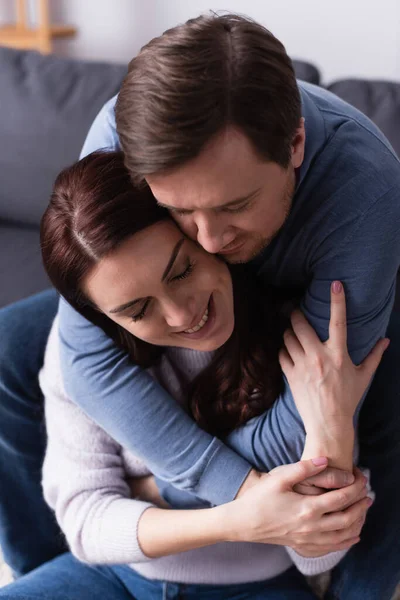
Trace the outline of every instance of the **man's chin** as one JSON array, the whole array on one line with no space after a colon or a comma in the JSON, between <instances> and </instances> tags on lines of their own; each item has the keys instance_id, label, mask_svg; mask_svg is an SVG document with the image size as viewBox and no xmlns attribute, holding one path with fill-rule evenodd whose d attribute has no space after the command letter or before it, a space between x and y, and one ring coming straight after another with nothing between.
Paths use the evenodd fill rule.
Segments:
<instances>
[{"instance_id":1,"label":"man's chin","mask_svg":"<svg viewBox=\"0 0 400 600\"><path fill-rule=\"evenodd\" d=\"M225 255L221 254L221 258L226 262L230 264L241 264L249 262L258 256L269 244L270 240L261 240L255 244L246 243L238 252L234 253Z\"/></svg>"}]
</instances>

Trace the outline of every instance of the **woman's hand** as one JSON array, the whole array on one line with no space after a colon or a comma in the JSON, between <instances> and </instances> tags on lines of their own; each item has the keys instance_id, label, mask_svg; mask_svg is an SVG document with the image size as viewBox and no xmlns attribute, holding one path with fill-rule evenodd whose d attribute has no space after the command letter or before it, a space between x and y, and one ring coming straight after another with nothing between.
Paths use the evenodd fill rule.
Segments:
<instances>
[{"instance_id":1,"label":"woman's hand","mask_svg":"<svg viewBox=\"0 0 400 600\"><path fill-rule=\"evenodd\" d=\"M321 454L328 455L331 465L347 470L351 469L351 458L354 441L353 419L354 413L367 388L389 342L387 339L380 340L371 352L359 366L354 365L347 351L347 329L345 296L342 284L335 281L331 287L331 312L329 330L329 339L323 343L299 310L294 311L291 320L293 329L285 332L284 337L285 347L281 350L279 358L282 369L287 379L307 433L306 452L302 458ZM340 455L348 457L345 461L340 460Z\"/></svg>"},{"instance_id":2,"label":"woman's hand","mask_svg":"<svg viewBox=\"0 0 400 600\"><path fill-rule=\"evenodd\" d=\"M346 549L359 541L359 535L370 501L366 496L367 492L365 477L358 470L353 484L339 490L331 491L319 496L304 496L292 491L295 485L322 472L327 466L327 459L314 459L319 465L309 460L276 468L269 473L262 476L260 481L235 501L217 508L225 511L224 519L229 526L230 536L227 540L277 544L293 547L296 551L305 556L319 556L334 551Z\"/></svg>"},{"instance_id":3,"label":"woman's hand","mask_svg":"<svg viewBox=\"0 0 400 600\"><path fill-rule=\"evenodd\" d=\"M155 558L223 542L254 542L290 546L304 556L319 556L333 551L344 550L356 543L370 502L365 498L367 491L364 477L357 473L355 483L343 489L329 492L320 496L303 496L293 491L294 486L323 472L327 467L327 458L321 458L280 467L259 477L257 483L239 498L229 503L211 508L191 510L166 510L151 507L143 512L138 525L138 537L141 549L150 558ZM152 478L131 480L133 495L137 495L138 490L152 490Z\"/></svg>"}]
</instances>

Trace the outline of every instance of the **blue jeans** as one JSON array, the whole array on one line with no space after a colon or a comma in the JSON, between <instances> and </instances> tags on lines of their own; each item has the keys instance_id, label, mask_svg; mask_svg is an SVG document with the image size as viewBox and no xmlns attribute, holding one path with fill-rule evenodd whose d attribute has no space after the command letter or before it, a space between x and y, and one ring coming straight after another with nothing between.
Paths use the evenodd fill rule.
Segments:
<instances>
[{"instance_id":1,"label":"blue jeans","mask_svg":"<svg viewBox=\"0 0 400 600\"><path fill-rule=\"evenodd\" d=\"M0 543L6 560L16 575L23 575L66 550L63 537L43 499L40 483L40 470L43 459L45 439L42 409L43 402L37 380L37 374L41 365L47 336L57 308L56 293L49 291L17 303L0 311ZM371 469L373 487L376 492L376 500L368 515L359 544L354 547L335 570L328 594L330 599L343 598L350 600L389 600L400 577L400 316L393 313L388 333L392 342L382 361L361 412L360 424L361 464Z\"/></svg>"},{"instance_id":2,"label":"blue jeans","mask_svg":"<svg viewBox=\"0 0 400 600\"><path fill-rule=\"evenodd\" d=\"M69 552L40 567L0 590L0 600L97 600L101 599L112 600L258 600L317 600L315 596L302 576L293 568L272 579L253 583L226 585L212 585L178 584L146 579L127 566L91 566L78 562Z\"/></svg>"}]
</instances>

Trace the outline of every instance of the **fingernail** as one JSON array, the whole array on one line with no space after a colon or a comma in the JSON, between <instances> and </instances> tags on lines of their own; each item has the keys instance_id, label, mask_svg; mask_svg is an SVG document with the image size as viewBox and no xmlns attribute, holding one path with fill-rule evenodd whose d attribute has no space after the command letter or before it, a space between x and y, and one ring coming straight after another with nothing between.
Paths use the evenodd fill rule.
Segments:
<instances>
[{"instance_id":1,"label":"fingernail","mask_svg":"<svg viewBox=\"0 0 400 600\"><path fill-rule=\"evenodd\" d=\"M349 473L345 475L345 483L346 485L350 485L354 483L355 479L354 475L350 473Z\"/></svg>"},{"instance_id":2,"label":"fingernail","mask_svg":"<svg viewBox=\"0 0 400 600\"><path fill-rule=\"evenodd\" d=\"M367 499L367 504L368 508L371 507L374 501L370 498Z\"/></svg>"},{"instance_id":3,"label":"fingernail","mask_svg":"<svg viewBox=\"0 0 400 600\"><path fill-rule=\"evenodd\" d=\"M320 466L325 465L328 463L328 459L325 457L317 457L319 458L315 458L311 459L313 464L316 466Z\"/></svg>"},{"instance_id":4,"label":"fingernail","mask_svg":"<svg viewBox=\"0 0 400 600\"><path fill-rule=\"evenodd\" d=\"M342 289L342 285L340 281L335 281L334 283L333 281L332 288L334 293L337 294L341 293Z\"/></svg>"}]
</instances>

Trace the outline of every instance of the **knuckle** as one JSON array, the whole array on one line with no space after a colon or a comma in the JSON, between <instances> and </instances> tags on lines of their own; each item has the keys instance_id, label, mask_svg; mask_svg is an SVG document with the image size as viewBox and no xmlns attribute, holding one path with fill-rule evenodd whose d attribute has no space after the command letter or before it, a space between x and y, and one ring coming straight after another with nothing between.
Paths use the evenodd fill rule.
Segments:
<instances>
[{"instance_id":1,"label":"knuckle","mask_svg":"<svg viewBox=\"0 0 400 600\"><path fill-rule=\"evenodd\" d=\"M294 539L294 545L298 548L304 546L304 540L299 536L295 536Z\"/></svg>"},{"instance_id":2,"label":"knuckle","mask_svg":"<svg viewBox=\"0 0 400 600\"><path fill-rule=\"evenodd\" d=\"M352 526L353 522L353 520L350 515L346 514L347 515L343 515L342 523L342 527L343 529L347 529Z\"/></svg>"},{"instance_id":3,"label":"knuckle","mask_svg":"<svg viewBox=\"0 0 400 600\"><path fill-rule=\"evenodd\" d=\"M346 321L344 317L339 317L333 320L333 326L338 329L341 330L347 329L347 325Z\"/></svg>"},{"instance_id":4,"label":"knuckle","mask_svg":"<svg viewBox=\"0 0 400 600\"><path fill-rule=\"evenodd\" d=\"M310 526L309 524L305 524L307 525L303 525L302 529L302 533L307 536L311 535L313 534L313 530Z\"/></svg>"},{"instance_id":5,"label":"knuckle","mask_svg":"<svg viewBox=\"0 0 400 600\"><path fill-rule=\"evenodd\" d=\"M329 470L329 471L325 473L325 482L328 487L331 488L335 487L337 483L337 479L334 472L331 470Z\"/></svg>"},{"instance_id":6,"label":"knuckle","mask_svg":"<svg viewBox=\"0 0 400 600\"><path fill-rule=\"evenodd\" d=\"M345 491L341 490L339 490L338 493L338 504L342 507L346 506L349 502L349 500L348 496Z\"/></svg>"},{"instance_id":7,"label":"knuckle","mask_svg":"<svg viewBox=\"0 0 400 600\"><path fill-rule=\"evenodd\" d=\"M338 532L334 532L332 542L334 545L338 545L342 544L349 538L349 534L348 531L344 532L340 531Z\"/></svg>"},{"instance_id":8,"label":"knuckle","mask_svg":"<svg viewBox=\"0 0 400 600\"><path fill-rule=\"evenodd\" d=\"M313 357L312 358L312 365L316 373L320 375L324 372L324 362L323 358L319 353L315 353Z\"/></svg>"},{"instance_id":9,"label":"knuckle","mask_svg":"<svg viewBox=\"0 0 400 600\"><path fill-rule=\"evenodd\" d=\"M323 541L325 545L331 547L335 544L336 544L340 534L340 532L334 531L325 534L324 539Z\"/></svg>"},{"instance_id":10,"label":"knuckle","mask_svg":"<svg viewBox=\"0 0 400 600\"><path fill-rule=\"evenodd\" d=\"M356 521L352 528L352 537L358 536L361 531L363 526L363 519L359 519L361 520Z\"/></svg>"},{"instance_id":11,"label":"knuckle","mask_svg":"<svg viewBox=\"0 0 400 600\"><path fill-rule=\"evenodd\" d=\"M315 510L313 506L308 502L304 502L300 512L300 519L301 519L305 522L309 522L314 520L315 516Z\"/></svg>"},{"instance_id":12,"label":"knuckle","mask_svg":"<svg viewBox=\"0 0 400 600\"><path fill-rule=\"evenodd\" d=\"M341 369L344 365L344 357L342 353L341 352L337 352L334 359L334 365L336 369Z\"/></svg>"}]
</instances>

